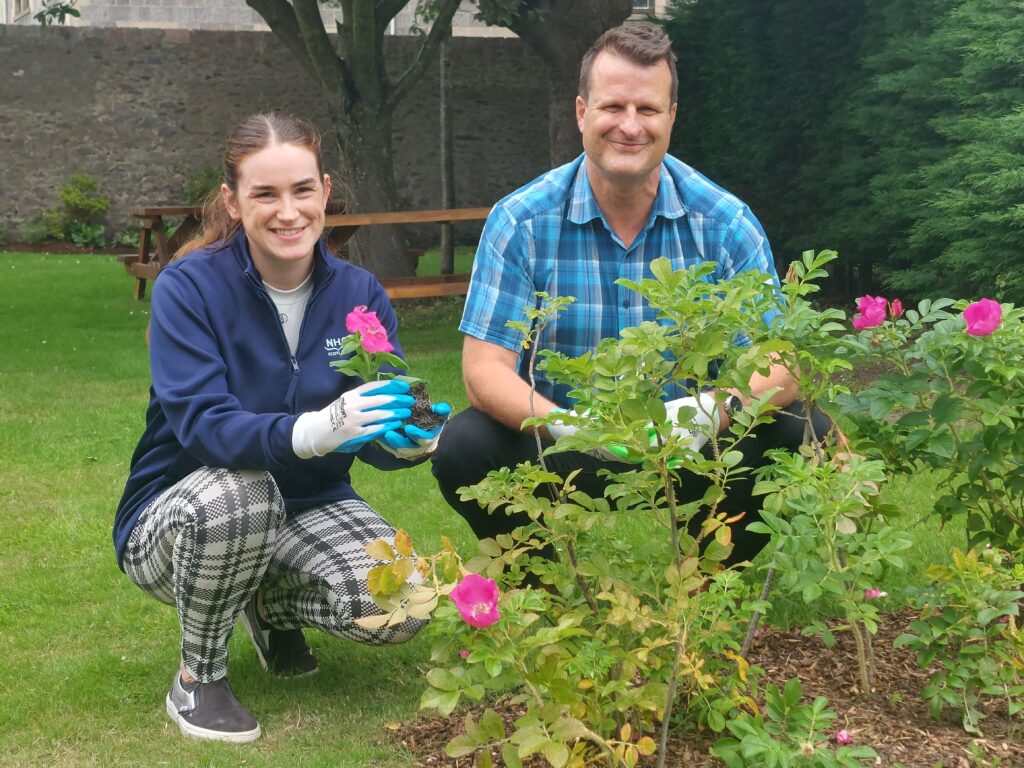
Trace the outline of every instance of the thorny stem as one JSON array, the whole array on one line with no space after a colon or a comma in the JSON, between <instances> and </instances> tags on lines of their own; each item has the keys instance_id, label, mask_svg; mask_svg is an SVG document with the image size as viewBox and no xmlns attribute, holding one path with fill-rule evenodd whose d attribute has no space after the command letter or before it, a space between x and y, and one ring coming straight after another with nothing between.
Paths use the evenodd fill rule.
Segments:
<instances>
[{"instance_id":1,"label":"thorny stem","mask_svg":"<svg viewBox=\"0 0 1024 768\"><path fill-rule=\"evenodd\" d=\"M745 660L750 660L748 658L753 639L762 616L761 611L755 611L751 617L748 627L741 646L740 656ZM774 566L770 566L767 571L763 585L759 597L759 601L765 601L770 591L774 578L775 573Z\"/></svg>"},{"instance_id":2,"label":"thorny stem","mask_svg":"<svg viewBox=\"0 0 1024 768\"><path fill-rule=\"evenodd\" d=\"M587 582L580 573L578 567L578 560L573 541L570 538L566 543L566 550L572 566L575 580L582 592L584 598L593 615L598 617L599 608Z\"/></svg>"},{"instance_id":3,"label":"thorny stem","mask_svg":"<svg viewBox=\"0 0 1024 768\"><path fill-rule=\"evenodd\" d=\"M574 579L580 588L585 600L593 615L597 616L599 612L597 604L588 584L579 571L578 560L573 541L570 537L566 542L566 549L574 575ZM528 371L530 384L529 405L531 417L536 417L535 401L536 385L535 370L538 345L534 342L531 346L530 361ZM548 470L543 453L543 446L540 435L539 427L535 424L532 428L537 449L538 460L542 469L547 473ZM562 489L553 483L549 483L552 497L564 500ZM545 324L541 324L536 330L537 339Z\"/></svg>"},{"instance_id":4,"label":"thorny stem","mask_svg":"<svg viewBox=\"0 0 1024 768\"><path fill-rule=\"evenodd\" d=\"M677 689L680 660L687 639L687 630L684 625L682 636L675 642L672 671L668 683L659 739L657 768L664 768L667 755L667 742L672 711ZM678 567L682 564L682 558L679 549L678 516L674 488L667 463L660 459L658 467L663 484L669 511L674 563Z\"/></svg>"},{"instance_id":5,"label":"thorny stem","mask_svg":"<svg viewBox=\"0 0 1024 768\"><path fill-rule=\"evenodd\" d=\"M866 695L871 692L871 672L868 666L867 650L865 644L865 640L861 632L861 626L859 621L853 621L850 625L857 646L858 664L861 679L862 693Z\"/></svg>"}]
</instances>

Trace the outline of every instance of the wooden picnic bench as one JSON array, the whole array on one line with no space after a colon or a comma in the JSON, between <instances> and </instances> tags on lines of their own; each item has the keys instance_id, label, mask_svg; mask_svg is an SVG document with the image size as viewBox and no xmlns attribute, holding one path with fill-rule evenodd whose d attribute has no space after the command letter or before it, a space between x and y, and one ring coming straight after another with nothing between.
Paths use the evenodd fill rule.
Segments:
<instances>
[{"instance_id":1,"label":"wooden picnic bench","mask_svg":"<svg viewBox=\"0 0 1024 768\"><path fill-rule=\"evenodd\" d=\"M139 206L132 209L132 216L138 220L140 228L139 246L136 253L119 256L127 273L135 278L135 300L144 299L146 281L155 279L160 270L171 260L175 251L197 231L201 223L202 206L157 205L153 206ZM454 209L344 214L342 206L330 202L324 226L330 230L329 241L332 247L339 248L347 242L359 227L380 224L450 223L485 219L491 209L485 207ZM381 279L382 283L392 299L465 295L468 290L469 274ZM183 217L181 223L170 237L163 217Z\"/></svg>"}]
</instances>

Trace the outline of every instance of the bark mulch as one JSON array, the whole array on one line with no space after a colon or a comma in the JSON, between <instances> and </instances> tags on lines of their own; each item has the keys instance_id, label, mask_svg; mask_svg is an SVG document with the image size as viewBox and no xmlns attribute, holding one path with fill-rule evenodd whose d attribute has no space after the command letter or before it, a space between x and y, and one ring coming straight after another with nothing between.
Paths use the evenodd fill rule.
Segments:
<instances>
[{"instance_id":1,"label":"bark mulch","mask_svg":"<svg viewBox=\"0 0 1024 768\"><path fill-rule=\"evenodd\" d=\"M878 754L877 766L913 768L1024 768L1024 725L1018 720L1014 726L1004 713L992 712L980 723L985 737L973 737L961 728L958 715L946 709L939 720L932 719L929 707L919 694L929 674L918 669L912 654L904 649L893 649L892 643L914 617L911 611L888 614L874 639L876 674L874 691L863 696L858 689L856 651L848 633L839 633L836 647L827 650L818 638L800 636L799 629L783 630L768 629L755 640L750 659L766 671L761 685L771 682L781 687L790 676L800 678L807 702L819 695L828 697L830 709L838 714L836 729L845 728L853 735L854 744L870 745ZM445 743L463 732L463 721L468 710L478 718L483 708L459 711L447 718L425 717L401 725L386 738L390 744L400 743L414 755L419 768L472 768L472 758L451 759L444 754ZM667 764L676 768L709 768L723 765L706 754L714 739L712 735L678 734L670 741ZM497 708L509 728L519 713L499 704ZM529 759L524 765L537 768L547 765L542 759ZM503 765L497 752L492 753L495 767Z\"/></svg>"}]
</instances>

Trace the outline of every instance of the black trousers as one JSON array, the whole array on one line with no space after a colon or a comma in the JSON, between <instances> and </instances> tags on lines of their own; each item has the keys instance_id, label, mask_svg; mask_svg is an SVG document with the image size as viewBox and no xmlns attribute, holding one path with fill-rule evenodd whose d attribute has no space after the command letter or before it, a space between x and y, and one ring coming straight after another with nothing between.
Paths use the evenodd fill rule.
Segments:
<instances>
[{"instance_id":1,"label":"black trousers","mask_svg":"<svg viewBox=\"0 0 1024 768\"><path fill-rule=\"evenodd\" d=\"M533 433L510 430L482 412L470 407L453 417L442 432L438 446L432 458L434 475L444 498L468 523L479 539L510 532L530 521L525 514L508 515L499 509L490 514L474 501L461 501L457 489L480 482L490 471L528 461L537 462L537 447ZM755 468L768 464L765 452L779 447L795 452L802 443L804 432L803 403L796 402L777 415L772 423L762 425L736 446L744 453L744 465ZM767 537L744 530L748 523L760 519L761 498L753 496L754 477L748 473L731 481L727 497L718 508L730 514L747 513L733 529L734 549L726 564L752 559L765 545ZM545 457L548 468L563 477L575 469L581 470L574 480L576 487L593 497L603 496L608 481L597 473L602 468L621 471L625 464L606 461L587 454L568 452ZM676 487L677 497L682 504L701 498L711 483L709 479L682 471ZM817 411L812 419L818 439L823 439L833 427L832 420ZM691 523L691 533L698 531L702 519L699 514ZM710 445L703 449L710 456Z\"/></svg>"}]
</instances>

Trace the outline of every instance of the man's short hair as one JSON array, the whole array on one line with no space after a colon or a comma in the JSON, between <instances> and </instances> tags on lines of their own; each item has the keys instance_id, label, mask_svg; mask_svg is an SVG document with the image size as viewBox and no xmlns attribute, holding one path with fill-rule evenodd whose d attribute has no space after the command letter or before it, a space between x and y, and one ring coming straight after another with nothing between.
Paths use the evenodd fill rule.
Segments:
<instances>
[{"instance_id":1,"label":"man's short hair","mask_svg":"<svg viewBox=\"0 0 1024 768\"><path fill-rule=\"evenodd\" d=\"M641 66L653 66L663 59L668 65L671 76L670 104L677 103L678 79L676 64L676 57L671 47L671 41L661 27L647 23L623 25L609 29L596 40L584 56L581 65L579 87L579 94L586 101L589 95L590 75L594 60L602 51L608 51Z\"/></svg>"}]
</instances>

